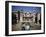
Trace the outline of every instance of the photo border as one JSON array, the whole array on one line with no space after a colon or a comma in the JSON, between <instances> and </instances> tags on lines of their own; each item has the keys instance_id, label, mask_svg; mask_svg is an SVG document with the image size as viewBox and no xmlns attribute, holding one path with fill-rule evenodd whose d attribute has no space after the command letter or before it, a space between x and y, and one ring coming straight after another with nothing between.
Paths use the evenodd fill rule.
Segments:
<instances>
[{"instance_id":1,"label":"photo border","mask_svg":"<svg viewBox=\"0 0 46 37\"><path fill-rule=\"evenodd\" d=\"M40 34L45 34L45 3L41 3L33 2L24 2L20 1L22 2L18 1L5 1L5 36L13 36L24 35L29 35ZM44 5L44 32L42 33L33 33L21 34L15 34L9 35L9 21L8 23L9 19L9 3L24 3L35 4L40 4Z\"/></svg>"}]
</instances>

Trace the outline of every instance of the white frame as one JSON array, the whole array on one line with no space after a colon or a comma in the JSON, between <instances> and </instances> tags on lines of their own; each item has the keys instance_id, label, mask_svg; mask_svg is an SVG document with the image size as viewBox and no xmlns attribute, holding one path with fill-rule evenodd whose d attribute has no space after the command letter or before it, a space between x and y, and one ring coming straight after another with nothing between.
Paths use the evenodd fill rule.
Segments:
<instances>
[{"instance_id":1,"label":"white frame","mask_svg":"<svg viewBox=\"0 0 46 37\"><path fill-rule=\"evenodd\" d=\"M39 33L43 32L44 23L42 22L44 22L43 19L44 19L43 16L44 16L43 11L43 5L34 4L30 4L20 3L9 3L9 34L20 34L31 33ZM41 30L33 30L26 32L28 31L20 31L22 32L18 31L11 31L12 29L12 22L11 24L12 19L11 21L12 18L11 15L12 17L11 12L12 12L11 8L12 10L11 6L30 6L41 7L41 13L42 11L41 17L42 15L41 19L42 18L41 22L42 26L41 24Z\"/></svg>"}]
</instances>

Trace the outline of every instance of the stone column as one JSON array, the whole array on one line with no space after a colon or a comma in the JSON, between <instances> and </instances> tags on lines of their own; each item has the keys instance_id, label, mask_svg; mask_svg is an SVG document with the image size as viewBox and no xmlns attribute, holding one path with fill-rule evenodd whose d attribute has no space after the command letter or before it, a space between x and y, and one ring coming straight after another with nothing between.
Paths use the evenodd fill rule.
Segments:
<instances>
[{"instance_id":1,"label":"stone column","mask_svg":"<svg viewBox=\"0 0 46 37\"><path fill-rule=\"evenodd\" d=\"M23 17L21 13L20 16L20 22L24 21L22 19L22 17Z\"/></svg>"},{"instance_id":2,"label":"stone column","mask_svg":"<svg viewBox=\"0 0 46 37\"><path fill-rule=\"evenodd\" d=\"M39 24L40 17L40 13L38 13L37 18L37 23Z\"/></svg>"},{"instance_id":3,"label":"stone column","mask_svg":"<svg viewBox=\"0 0 46 37\"><path fill-rule=\"evenodd\" d=\"M35 14L33 14L33 22L35 22Z\"/></svg>"}]
</instances>

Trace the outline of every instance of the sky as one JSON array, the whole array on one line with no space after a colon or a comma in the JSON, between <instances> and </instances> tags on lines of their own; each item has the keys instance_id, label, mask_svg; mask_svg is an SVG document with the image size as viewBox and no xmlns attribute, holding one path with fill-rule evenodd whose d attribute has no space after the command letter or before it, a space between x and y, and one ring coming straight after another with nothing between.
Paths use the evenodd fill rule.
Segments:
<instances>
[{"instance_id":1,"label":"sky","mask_svg":"<svg viewBox=\"0 0 46 37\"><path fill-rule=\"evenodd\" d=\"M26 11L24 12L29 12L34 13L35 11L35 13L39 12L40 14L41 10L41 7L37 7L31 6L12 6L12 11L21 10Z\"/></svg>"}]
</instances>

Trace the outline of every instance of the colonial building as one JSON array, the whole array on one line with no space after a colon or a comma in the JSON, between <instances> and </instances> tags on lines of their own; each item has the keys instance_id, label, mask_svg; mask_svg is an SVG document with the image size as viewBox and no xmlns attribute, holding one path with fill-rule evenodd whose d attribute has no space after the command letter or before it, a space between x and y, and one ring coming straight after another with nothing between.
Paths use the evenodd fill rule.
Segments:
<instances>
[{"instance_id":1,"label":"colonial building","mask_svg":"<svg viewBox=\"0 0 46 37\"><path fill-rule=\"evenodd\" d=\"M30 22L39 23L40 17L40 13L36 13L26 12L18 12L20 11L16 12L15 13L17 20L17 22Z\"/></svg>"}]
</instances>

